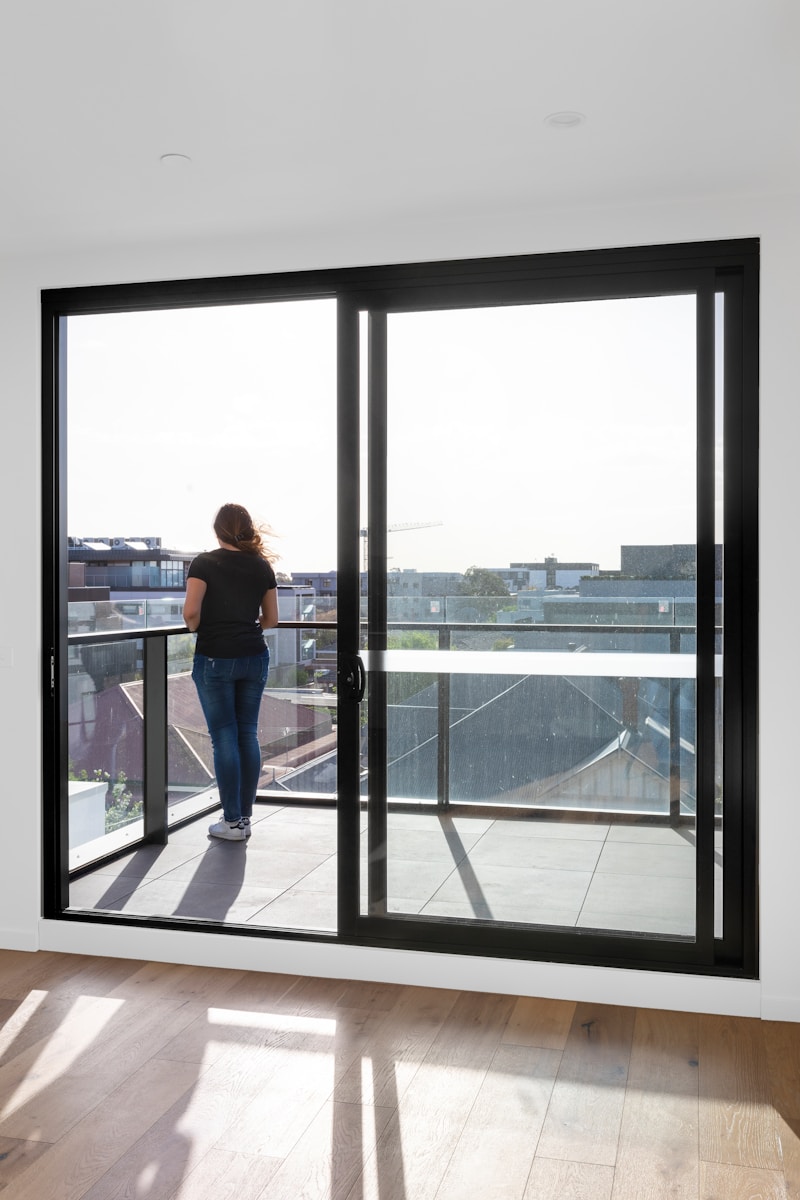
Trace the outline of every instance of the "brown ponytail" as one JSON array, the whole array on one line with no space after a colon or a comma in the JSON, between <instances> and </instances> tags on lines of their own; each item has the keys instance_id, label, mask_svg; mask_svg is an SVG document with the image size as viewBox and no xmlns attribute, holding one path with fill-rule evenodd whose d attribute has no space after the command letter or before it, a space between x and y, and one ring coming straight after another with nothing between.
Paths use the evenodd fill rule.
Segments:
<instances>
[{"instance_id":1,"label":"brown ponytail","mask_svg":"<svg viewBox=\"0 0 800 1200\"><path fill-rule=\"evenodd\" d=\"M219 509L214 520L213 527L215 534L220 541L236 546L243 553L255 554L271 562L279 557L268 544L267 539L275 534L266 526L256 526L247 510L243 506L233 503L226 503Z\"/></svg>"}]
</instances>

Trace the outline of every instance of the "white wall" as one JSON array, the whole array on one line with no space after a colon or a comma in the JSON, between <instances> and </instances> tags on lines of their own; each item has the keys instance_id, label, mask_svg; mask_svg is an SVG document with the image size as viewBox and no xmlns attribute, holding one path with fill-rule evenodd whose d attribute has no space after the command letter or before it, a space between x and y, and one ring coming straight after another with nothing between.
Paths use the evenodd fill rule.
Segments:
<instances>
[{"instance_id":1,"label":"white wall","mask_svg":"<svg viewBox=\"0 0 800 1200\"><path fill-rule=\"evenodd\" d=\"M797 392L800 375L800 236L797 198L729 200L718 197L678 205L531 214L521 210L451 220L440 225L408 224L292 239L235 240L197 245L151 245L56 257L0 259L0 383L5 431L0 444L0 486L10 574L26 583L0 588L0 725L4 746L3 868L0 872L0 946L60 949L332 975L408 981L800 1020L800 951L794 929L800 835L800 817L793 750L796 744L794 693L798 672L797 651L786 631L786 598L800 593L796 555L786 554L800 500L800 478L795 466L800 420ZM761 439L761 555L765 562L780 561L784 588L764 591L761 607L761 739L760 746L761 978L756 982L499 961L386 951L40 921L40 686L43 648L40 643L40 383L38 293L40 288L376 263L591 248L742 236L762 237Z\"/></svg>"}]
</instances>

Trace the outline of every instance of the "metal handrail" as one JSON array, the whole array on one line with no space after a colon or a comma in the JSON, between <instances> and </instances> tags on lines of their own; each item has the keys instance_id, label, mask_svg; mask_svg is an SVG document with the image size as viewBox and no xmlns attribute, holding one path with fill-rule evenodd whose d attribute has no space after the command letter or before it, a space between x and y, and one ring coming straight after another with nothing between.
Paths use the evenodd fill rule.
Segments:
<instances>
[{"instance_id":1,"label":"metal handrail","mask_svg":"<svg viewBox=\"0 0 800 1200\"><path fill-rule=\"evenodd\" d=\"M147 627L89 631L77 633L68 633L67 640L70 645L91 644L97 642L110 642L153 638L163 636L170 636L193 633L184 624ZM310 622L280 621L276 629L307 629L318 628L331 630L337 628L334 622Z\"/></svg>"},{"instance_id":2,"label":"metal handrail","mask_svg":"<svg viewBox=\"0 0 800 1200\"><path fill-rule=\"evenodd\" d=\"M696 626L657 625L649 624L633 625L615 623L610 625L560 623L554 624L517 622L513 623L477 622L458 623L446 621L434 622L390 621L386 622L390 628L399 628L412 631L430 631L445 629L455 632L466 632L475 630L494 632L558 632L591 633L631 633L638 634L655 633L685 635L696 635ZM718 625L717 630L721 632L722 627Z\"/></svg>"}]
</instances>

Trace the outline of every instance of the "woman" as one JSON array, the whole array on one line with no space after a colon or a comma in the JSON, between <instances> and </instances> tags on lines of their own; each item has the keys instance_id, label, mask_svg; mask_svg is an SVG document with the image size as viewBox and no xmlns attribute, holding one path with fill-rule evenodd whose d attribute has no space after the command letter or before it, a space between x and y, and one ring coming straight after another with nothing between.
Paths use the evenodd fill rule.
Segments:
<instances>
[{"instance_id":1,"label":"woman","mask_svg":"<svg viewBox=\"0 0 800 1200\"><path fill-rule=\"evenodd\" d=\"M243 840L251 834L251 818L262 761L257 733L259 709L268 674L269 654L261 631L278 625L277 583L268 548L246 509L234 503L220 507L213 525L220 549L196 555L189 568L183 618L189 630L198 634L192 674L211 737L217 783L223 811L222 818L208 828L211 836L228 840Z\"/></svg>"}]
</instances>

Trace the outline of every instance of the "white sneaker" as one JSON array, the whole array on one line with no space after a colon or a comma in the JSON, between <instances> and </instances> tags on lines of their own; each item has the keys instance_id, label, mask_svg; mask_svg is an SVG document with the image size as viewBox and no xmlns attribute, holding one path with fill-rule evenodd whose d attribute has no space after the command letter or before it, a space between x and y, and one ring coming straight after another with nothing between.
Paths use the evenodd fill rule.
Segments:
<instances>
[{"instance_id":1,"label":"white sneaker","mask_svg":"<svg viewBox=\"0 0 800 1200\"><path fill-rule=\"evenodd\" d=\"M208 832L210 836L228 840L245 840L247 835L242 819L235 823L230 823L223 818L209 826Z\"/></svg>"},{"instance_id":2,"label":"white sneaker","mask_svg":"<svg viewBox=\"0 0 800 1200\"><path fill-rule=\"evenodd\" d=\"M242 823L245 829L245 833L246 839L250 837L252 833L251 822L251 818L242 818Z\"/></svg>"}]
</instances>

